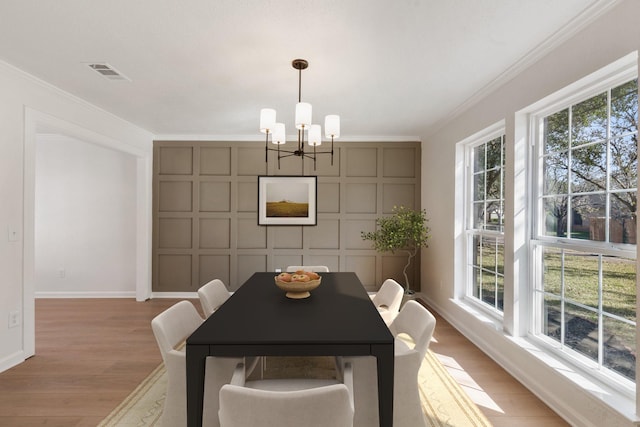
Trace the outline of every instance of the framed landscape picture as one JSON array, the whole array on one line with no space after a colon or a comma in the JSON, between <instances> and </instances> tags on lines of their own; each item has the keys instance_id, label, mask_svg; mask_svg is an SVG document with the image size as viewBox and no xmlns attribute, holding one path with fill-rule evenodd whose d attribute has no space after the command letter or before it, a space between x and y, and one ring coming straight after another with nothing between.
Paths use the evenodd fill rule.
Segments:
<instances>
[{"instance_id":1,"label":"framed landscape picture","mask_svg":"<svg viewBox=\"0 0 640 427\"><path fill-rule=\"evenodd\" d=\"M258 176L258 225L317 225L317 176Z\"/></svg>"}]
</instances>

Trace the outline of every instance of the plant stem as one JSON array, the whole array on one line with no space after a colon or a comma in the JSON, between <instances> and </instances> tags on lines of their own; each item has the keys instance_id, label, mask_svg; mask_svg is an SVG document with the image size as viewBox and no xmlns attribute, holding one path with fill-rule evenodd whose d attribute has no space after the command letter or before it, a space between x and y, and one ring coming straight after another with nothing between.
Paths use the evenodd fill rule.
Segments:
<instances>
[{"instance_id":1,"label":"plant stem","mask_svg":"<svg viewBox=\"0 0 640 427\"><path fill-rule=\"evenodd\" d=\"M405 292L406 294L410 289L410 284L408 279L407 270L411 262L412 258L416 255L417 251L417 249L416 248L413 252L408 250L406 251L408 255L408 259L406 264L403 269L403 273L405 280L406 285Z\"/></svg>"}]
</instances>

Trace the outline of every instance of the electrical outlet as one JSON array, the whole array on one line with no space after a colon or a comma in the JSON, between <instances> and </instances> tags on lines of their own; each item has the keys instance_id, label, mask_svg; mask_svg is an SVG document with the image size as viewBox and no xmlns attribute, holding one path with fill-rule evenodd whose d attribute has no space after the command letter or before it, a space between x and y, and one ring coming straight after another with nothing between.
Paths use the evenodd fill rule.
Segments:
<instances>
[{"instance_id":1,"label":"electrical outlet","mask_svg":"<svg viewBox=\"0 0 640 427\"><path fill-rule=\"evenodd\" d=\"M9 313L9 323L7 327L12 328L16 327L20 325L20 312L18 311L13 311Z\"/></svg>"}]
</instances>

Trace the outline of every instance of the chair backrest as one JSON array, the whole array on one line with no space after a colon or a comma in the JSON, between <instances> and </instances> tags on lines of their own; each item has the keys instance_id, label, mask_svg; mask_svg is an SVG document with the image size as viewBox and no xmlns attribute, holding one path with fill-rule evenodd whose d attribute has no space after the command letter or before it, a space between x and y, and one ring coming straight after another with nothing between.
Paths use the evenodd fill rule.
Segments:
<instances>
[{"instance_id":1,"label":"chair backrest","mask_svg":"<svg viewBox=\"0 0 640 427\"><path fill-rule=\"evenodd\" d=\"M241 386L227 384L222 387L220 393L220 406L219 417L221 427L245 427L249 426L272 427L302 426L309 427L353 427L354 410L351 405L350 396L347 386L343 384L337 384L303 390L291 391L272 391L248 388Z\"/></svg>"},{"instance_id":2,"label":"chair backrest","mask_svg":"<svg viewBox=\"0 0 640 427\"><path fill-rule=\"evenodd\" d=\"M219 279L214 279L209 282L198 289L198 295L205 317L208 317L224 303L230 296L230 295L224 283Z\"/></svg>"},{"instance_id":3,"label":"chair backrest","mask_svg":"<svg viewBox=\"0 0 640 427\"><path fill-rule=\"evenodd\" d=\"M317 265L313 266L288 266L286 270L288 272L294 272L300 270L302 270L312 272L329 272L329 268L326 266L320 265Z\"/></svg>"},{"instance_id":4,"label":"chair backrest","mask_svg":"<svg viewBox=\"0 0 640 427\"><path fill-rule=\"evenodd\" d=\"M372 300L375 306L378 307L386 306L386 309L391 312L398 312L401 304L404 292L404 288L399 283L393 279L386 279Z\"/></svg>"},{"instance_id":5,"label":"chair backrest","mask_svg":"<svg viewBox=\"0 0 640 427\"><path fill-rule=\"evenodd\" d=\"M188 301L180 301L156 316L151 323L152 329L164 361L166 355L187 338L196 329L200 326L203 320L198 313L194 305Z\"/></svg>"},{"instance_id":6,"label":"chair backrest","mask_svg":"<svg viewBox=\"0 0 640 427\"><path fill-rule=\"evenodd\" d=\"M420 355L420 361L424 358L428 349L436 324L436 319L424 306L413 300L406 302L395 319L389 327L394 336L396 336L401 333L406 333L411 337L415 344L414 348Z\"/></svg>"}]
</instances>

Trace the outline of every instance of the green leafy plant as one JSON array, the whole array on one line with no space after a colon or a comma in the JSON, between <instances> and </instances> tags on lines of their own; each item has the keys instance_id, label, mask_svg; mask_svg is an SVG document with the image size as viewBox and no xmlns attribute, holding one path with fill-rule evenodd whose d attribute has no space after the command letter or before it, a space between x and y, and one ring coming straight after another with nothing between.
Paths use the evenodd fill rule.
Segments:
<instances>
[{"instance_id":1,"label":"green leafy plant","mask_svg":"<svg viewBox=\"0 0 640 427\"><path fill-rule=\"evenodd\" d=\"M417 254L421 247L428 247L427 242L430 230L426 224L428 220L426 214L426 210L415 210L401 206L400 207L394 206L392 215L383 217L376 219L376 232L361 232L362 239L373 241L374 249L379 252L390 252L403 251L407 253L407 262L403 270L405 281L405 293L412 293L407 274L407 270L410 265L412 260Z\"/></svg>"}]
</instances>

